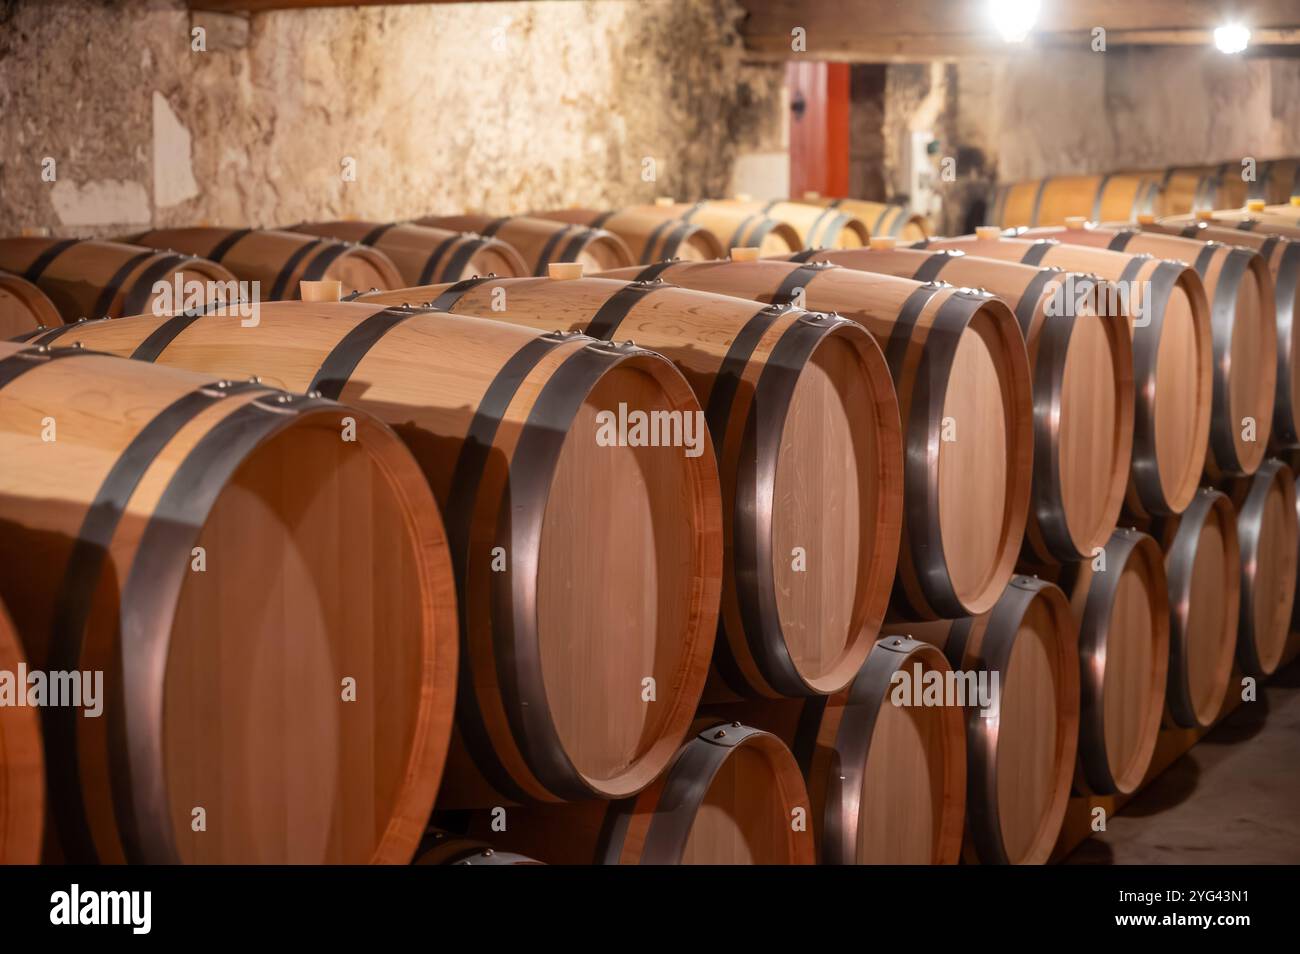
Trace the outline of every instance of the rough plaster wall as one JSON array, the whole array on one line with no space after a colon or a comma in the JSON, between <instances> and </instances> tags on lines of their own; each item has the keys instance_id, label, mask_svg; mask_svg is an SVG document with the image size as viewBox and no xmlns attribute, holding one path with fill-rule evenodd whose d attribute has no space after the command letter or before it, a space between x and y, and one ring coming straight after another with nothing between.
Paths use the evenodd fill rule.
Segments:
<instances>
[{"instance_id":1,"label":"rough plaster wall","mask_svg":"<svg viewBox=\"0 0 1300 954\"><path fill-rule=\"evenodd\" d=\"M580 2L475 3L282 11L239 17L187 13L179 1L0 0L0 231L47 227L53 234L108 234L138 225L228 224L269 225L345 216L387 220L440 211L510 212L566 204L611 205L671 194L685 199L728 192L738 159L786 149L783 67L745 63L735 23L741 11L731 0L587 0ZM195 25L206 28L206 52L190 49ZM56 161L54 182L41 179L46 156ZM643 180L647 158L653 159L656 182Z\"/></svg>"}]
</instances>

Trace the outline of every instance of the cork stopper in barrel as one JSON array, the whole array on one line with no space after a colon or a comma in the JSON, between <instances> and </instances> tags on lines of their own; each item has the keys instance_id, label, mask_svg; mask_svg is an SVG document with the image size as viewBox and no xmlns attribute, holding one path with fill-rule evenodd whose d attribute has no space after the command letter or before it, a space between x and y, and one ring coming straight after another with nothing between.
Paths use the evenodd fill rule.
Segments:
<instances>
[{"instance_id":1,"label":"cork stopper in barrel","mask_svg":"<svg viewBox=\"0 0 1300 954\"><path fill-rule=\"evenodd\" d=\"M748 202L752 200L752 196L750 194L741 192L743 193L736 193L733 197L734 200L740 202Z\"/></svg>"},{"instance_id":2,"label":"cork stopper in barrel","mask_svg":"<svg viewBox=\"0 0 1300 954\"><path fill-rule=\"evenodd\" d=\"M1087 223L1087 218L1083 216L1069 216L1065 218L1065 228L1072 230L1080 230L1084 229Z\"/></svg>"},{"instance_id":3,"label":"cork stopper in barrel","mask_svg":"<svg viewBox=\"0 0 1300 954\"><path fill-rule=\"evenodd\" d=\"M669 196L657 196L654 200L654 205L658 207L668 207L675 204L675 200Z\"/></svg>"},{"instance_id":4,"label":"cork stopper in barrel","mask_svg":"<svg viewBox=\"0 0 1300 954\"><path fill-rule=\"evenodd\" d=\"M1247 202L1246 207L1248 211L1255 212L1260 212L1264 211L1266 207L1266 203L1264 200L1256 199L1252 199Z\"/></svg>"},{"instance_id":5,"label":"cork stopper in barrel","mask_svg":"<svg viewBox=\"0 0 1300 954\"><path fill-rule=\"evenodd\" d=\"M553 262L548 264L548 277L553 280L571 280L583 278L583 264L579 262Z\"/></svg>"},{"instance_id":6,"label":"cork stopper in barrel","mask_svg":"<svg viewBox=\"0 0 1300 954\"><path fill-rule=\"evenodd\" d=\"M821 198L821 194L817 191L813 190L806 190L803 194L803 198L806 200L818 200Z\"/></svg>"},{"instance_id":7,"label":"cork stopper in barrel","mask_svg":"<svg viewBox=\"0 0 1300 954\"><path fill-rule=\"evenodd\" d=\"M1137 218L1137 222L1142 225L1148 225L1155 224L1156 220L1156 216L1152 214L1140 214Z\"/></svg>"},{"instance_id":8,"label":"cork stopper in barrel","mask_svg":"<svg viewBox=\"0 0 1300 954\"><path fill-rule=\"evenodd\" d=\"M1202 209L1195 212L1195 217L1197 221L1202 221L1204 222L1213 221L1214 217L1214 210Z\"/></svg>"},{"instance_id":9,"label":"cork stopper in barrel","mask_svg":"<svg viewBox=\"0 0 1300 954\"><path fill-rule=\"evenodd\" d=\"M1300 195L1294 195L1290 197L1290 205L1293 207L1300 207Z\"/></svg>"},{"instance_id":10,"label":"cork stopper in barrel","mask_svg":"<svg viewBox=\"0 0 1300 954\"><path fill-rule=\"evenodd\" d=\"M730 252L730 257L733 262L751 262L759 260L760 249L756 247L733 247Z\"/></svg>"},{"instance_id":11,"label":"cork stopper in barrel","mask_svg":"<svg viewBox=\"0 0 1300 954\"><path fill-rule=\"evenodd\" d=\"M897 246L897 238L890 236L873 236L869 238L869 248L873 250L894 250Z\"/></svg>"},{"instance_id":12,"label":"cork stopper in barrel","mask_svg":"<svg viewBox=\"0 0 1300 954\"><path fill-rule=\"evenodd\" d=\"M305 280L300 282L300 297L303 302L319 302L324 301L337 302L342 298L342 284L340 280Z\"/></svg>"},{"instance_id":13,"label":"cork stopper in barrel","mask_svg":"<svg viewBox=\"0 0 1300 954\"><path fill-rule=\"evenodd\" d=\"M989 225L990 226L976 226L975 233L977 240L984 241L995 241L1001 238L1001 227Z\"/></svg>"}]
</instances>

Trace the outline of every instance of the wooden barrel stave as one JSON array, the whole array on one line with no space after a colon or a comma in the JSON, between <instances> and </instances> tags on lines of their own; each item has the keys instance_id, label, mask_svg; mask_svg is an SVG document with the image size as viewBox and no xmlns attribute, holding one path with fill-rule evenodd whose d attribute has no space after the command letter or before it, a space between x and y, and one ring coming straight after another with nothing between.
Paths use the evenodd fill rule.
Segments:
<instances>
[{"instance_id":1,"label":"wooden barrel stave","mask_svg":"<svg viewBox=\"0 0 1300 954\"><path fill-rule=\"evenodd\" d=\"M824 205L798 201L730 199L726 200L710 200L707 204L711 210L725 210L737 215L767 218L787 224L797 233L801 248L856 248L866 245L871 233L869 228L855 213L839 204L828 203Z\"/></svg>"},{"instance_id":2,"label":"wooden barrel stave","mask_svg":"<svg viewBox=\"0 0 1300 954\"><path fill-rule=\"evenodd\" d=\"M905 203L892 202L886 203L847 198L830 198L808 194L799 201L828 208L839 209L863 221L871 237L886 236L895 237L903 241L916 241L926 239L931 233L931 226L923 215L913 213Z\"/></svg>"},{"instance_id":3,"label":"wooden barrel stave","mask_svg":"<svg viewBox=\"0 0 1300 954\"><path fill-rule=\"evenodd\" d=\"M253 328L212 315L164 322L149 318L86 324L86 347L239 378L254 374L283 387L340 397L391 421L415 456L447 517L459 589L463 644L457 735L440 798L446 807L468 807L510 800L627 796L648 784L670 760L689 724L705 680L717 620L722 541L716 467L706 434L698 457L685 457L679 448L599 448L589 439L599 405L695 414L699 407L687 383L668 361L641 349L609 346L578 335L543 335L525 329L416 309L345 303L265 303ZM595 597L580 602L570 595L574 579L604 579ZM646 677L655 680L654 707L644 698Z\"/></svg>"},{"instance_id":4,"label":"wooden barrel stave","mask_svg":"<svg viewBox=\"0 0 1300 954\"><path fill-rule=\"evenodd\" d=\"M349 220L300 224L294 227L293 231L372 247L387 255L397 269L404 284L415 285L437 282L454 282L476 275L496 274L507 277L528 275L529 269L519 254L502 239L408 223L385 223Z\"/></svg>"},{"instance_id":5,"label":"wooden barrel stave","mask_svg":"<svg viewBox=\"0 0 1300 954\"><path fill-rule=\"evenodd\" d=\"M408 862L436 792L451 729L456 620L450 561L436 507L413 461L394 433L368 414L313 397L123 361L82 349L52 349L0 344L0 417L4 417L0 557L16 571L0 576L0 586L33 670L103 671L102 718L82 718L68 706L48 709L45 732L52 819L64 857L71 861L216 862ZM341 722L339 704L355 706L350 724ZM296 715L284 715L282 694L288 692ZM42 441L42 430L57 425L57 441ZM203 807L206 827L196 828L194 806ZM356 680L356 702L347 701L348 679Z\"/></svg>"},{"instance_id":6,"label":"wooden barrel stave","mask_svg":"<svg viewBox=\"0 0 1300 954\"><path fill-rule=\"evenodd\" d=\"M623 239L639 263L648 264L668 259L707 260L719 258L725 253L721 243L713 234L701 226L664 216L644 207L633 207L616 210L568 209L534 213L535 217L608 230Z\"/></svg>"},{"instance_id":7,"label":"wooden barrel stave","mask_svg":"<svg viewBox=\"0 0 1300 954\"><path fill-rule=\"evenodd\" d=\"M45 820L45 773L40 718L35 708L8 701L0 707L0 865L40 863ZM2 603L0 603L0 673L14 680L14 691L26 694L27 686L18 681L20 668L26 662L19 636Z\"/></svg>"},{"instance_id":8,"label":"wooden barrel stave","mask_svg":"<svg viewBox=\"0 0 1300 954\"><path fill-rule=\"evenodd\" d=\"M464 214L447 216L429 216L415 220L415 224L490 237L498 237L517 251L527 266L526 274L537 276L545 275L549 264L555 262L576 262L593 271L630 265L636 260L631 250L619 236L607 230L528 216L509 216L497 217L479 214Z\"/></svg>"},{"instance_id":9,"label":"wooden barrel stave","mask_svg":"<svg viewBox=\"0 0 1300 954\"><path fill-rule=\"evenodd\" d=\"M843 319L690 291L662 282L625 283L603 279L486 281L459 293L436 286L366 297L378 302L459 294L449 310L543 329L557 326L606 338L628 336L674 360L700 396L719 456L728 544L717 684L734 693L756 692L770 696L833 692L850 682L880 628L896 558L901 508L901 437L892 387L881 351L859 326ZM823 573L800 570L796 546L806 555L842 553ZM827 520L827 506L838 507L839 520ZM779 513L766 501L789 501Z\"/></svg>"},{"instance_id":10,"label":"wooden barrel stave","mask_svg":"<svg viewBox=\"0 0 1300 954\"><path fill-rule=\"evenodd\" d=\"M983 235L927 241L926 249L955 249L979 256L1097 274L1116 288L1107 309L1133 315L1139 307L1126 289L1150 293L1150 307L1141 298L1144 323L1133 322L1135 409L1132 472L1125 506L1140 515L1178 513L1189 504L1200 484L1208 448L1213 386L1211 319L1203 284L1190 266L1137 255L1059 243L1051 239L1032 241ZM1192 368L1191 374L1177 373L1179 368Z\"/></svg>"},{"instance_id":11,"label":"wooden barrel stave","mask_svg":"<svg viewBox=\"0 0 1300 954\"><path fill-rule=\"evenodd\" d=\"M219 262L242 282L261 283L252 297L260 301L293 300L299 298L301 281L338 280L344 291L397 287L402 284L401 276L392 261L376 248L274 229L239 229L196 227L153 230L130 237L130 241L156 248L173 249Z\"/></svg>"},{"instance_id":12,"label":"wooden barrel stave","mask_svg":"<svg viewBox=\"0 0 1300 954\"><path fill-rule=\"evenodd\" d=\"M23 340L45 330L63 324L63 318L51 300L36 286L18 275L5 271L0 271L0 340Z\"/></svg>"},{"instance_id":13,"label":"wooden barrel stave","mask_svg":"<svg viewBox=\"0 0 1300 954\"><path fill-rule=\"evenodd\" d=\"M984 611L996 601L1011 574L1021 545L1029 502L1032 418L1029 368L1018 326L1005 304L979 293L879 276L817 263L800 264L766 260L652 265L655 275L694 289L781 304L793 301L860 321L886 351L907 437L904 476L904 533L894 604L895 613L924 618L949 617ZM960 439L978 394L985 412L976 424L1001 418L1002 428L967 443ZM970 485L958 477L974 466L990 475L986 505L970 506ZM942 382L941 393L931 393L925 381ZM949 423L956 432L956 440L944 440ZM934 447L939 447L939 466L929 458ZM626 271L610 273L622 277L650 273Z\"/></svg>"},{"instance_id":14,"label":"wooden barrel stave","mask_svg":"<svg viewBox=\"0 0 1300 954\"><path fill-rule=\"evenodd\" d=\"M1083 216L1092 220L1134 219L1141 214L1155 213L1160 191L1159 179L1148 174L1116 174L1054 177L1000 186L989 212L989 224L1009 228L1062 225L1068 217Z\"/></svg>"},{"instance_id":15,"label":"wooden barrel stave","mask_svg":"<svg viewBox=\"0 0 1300 954\"><path fill-rule=\"evenodd\" d=\"M653 204L628 207L622 211L656 219L699 226L714 237L722 250L738 247L757 248L762 256L779 255L796 251L803 247L798 231L789 223L772 216L731 207L723 203L707 201L691 203L675 203L669 200L658 200Z\"/></svg>"}]
</instances>

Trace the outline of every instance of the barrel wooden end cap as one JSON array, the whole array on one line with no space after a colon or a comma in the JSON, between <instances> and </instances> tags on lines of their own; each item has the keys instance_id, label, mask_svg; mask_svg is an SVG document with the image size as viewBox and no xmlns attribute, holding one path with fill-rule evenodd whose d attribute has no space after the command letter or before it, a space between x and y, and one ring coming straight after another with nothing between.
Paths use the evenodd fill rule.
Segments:
<instances>
[{"instance_id":1,"label":"barrel wooden end cap","mask_svg":"<svg viewBox=\"0 0 1300 954\"><path fill-rule=\"evenodd\" d=\"M302 301L307 302L338 301L342 298L342 282L338 280L319 280L315 281L303 280L300 284L300 296Z\"/></svg>"},{"instance_id":2,"label":"barrel wooden end cap","mask_svg":"<svg viewBox=\"0 0 1300 954\"><path fill-rule=\"evenodd\" d=\"M1085 228L1088 220L1085 216L1069 216L1065 218L1065 227L1070 230L1081 230Z\"/></svg>"},{"instance_id":3,"label":"barrel wooden end cap","mask_svg":"<svg viewBox=\"0 0 1300 954\"><path fill-rule=\"evenodd\" d=\"M1264 200L1252 199L1247 201L1246 206L1246 210L1253 212L1263 212L1266 208L1266 203Z\"/></svg>"},{"instance_id":4,"label":"barrel wooden end cap","mask_svg":"<svg viewBox=\"0 0 1300 954\"><path fill-rule=\"evenodd\" d=\"M1002 234L1000 226L979 226L975 229L975 233L977 240L986 241L992 241L1000 239Z\"/></svg>"},{"instance_id":5,"label":"barrel wooden end cap","mask_svg":"<svg viewBox=\"0 0 1300 954\"><path fill-rule=\"evenodd\" d=\"M559 281L579 279L583 277L584 270L582 262L553 262L548 264L548 275L550 279Z\"/></svg>"},{"instance_id":6,"label":"barrel wooden end cap","mask_svg":"<svg viewBox=\"0 0 1300 954\"><path fill-rule=\"evenodd\" d=\"M897 246L897 239L892 236L873 236L869 238L869 248L873 250L894 250Z\"/></svg>"},{"instance_id":7,"label":"barrel wooden end cap","mask_svg":"<svg viewBox=\"0 0 1300 954\"><path fill-rule=\"evenodd\" d=\"M735 262L750 262L758 260L760 251L759 247L736 247L731 249L730 254L731 260Z\"/></svg>"}]
</instances>

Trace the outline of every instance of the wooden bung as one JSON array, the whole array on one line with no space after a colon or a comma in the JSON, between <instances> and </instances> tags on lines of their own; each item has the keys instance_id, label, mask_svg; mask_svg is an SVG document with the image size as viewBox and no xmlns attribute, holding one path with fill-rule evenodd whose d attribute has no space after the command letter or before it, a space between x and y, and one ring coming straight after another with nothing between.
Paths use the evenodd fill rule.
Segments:
<instances>
[{"instance_id":1,"label":"wooden bung","mask_svg":"<svg viewBox=\"0 0 1300 954\"><path fill-rule=\"evenodd\" d=\"M1300 545L1296 506L1297 495L1294 472L1280 460L1268 459L1251 478L1239 478L1231 482L1229 489L1237 515L1237 530L1240 547L1240 600L1236 660L1243 673L1256 678L1271 675L1281 663L1289 634L1297 580L1297 549Z\"/></svg>"},{"instance_id":2,"label":"wooden bung","mask_svg":"<svg viewBox=\"0 0 1300 954\"><path fill-rule=\"evenodd\" d=\"M1162 550L1151 536L1129 529L1117 529L1104 549L1095 559L1067 566L1059 584L1070 599L1072 612L1079 624L1081 703L1076 790L1100 795L1133 793L1145 774L1155 748L1163 713L1169 657L1170 605Z\"/></svg>"},{"instance_id":3,"label":"wooden bung","mask_svg":"<svg viewBox=\"0 0 1300 954\"><path fill-rule=\"evenodd\" d=\"M972 679L987 678L992 702L986 707L968 690L965 714L967 749L967 792L964 855L967 862L993 864L1044 864L1049 858L1063 823L1074 777L1079 721L1079 657L1078 626L1065 596L1057 586L1034 577L1016 576L992 611L973 618L917 624L909 628L916 638L941 648L954 669Z\"/></svg>"},{"instance_id":4,"label":"wooden bung","mask_svg":"<svg viewBox=\"0 0 1300 954\"><path fill-rule=\"evenodd\" d=\"M925 216L913 212L906 204L874 202L847 198L832 198L805 195L803 202L837 210L856 218L865 224L870 236L891 236L903 241L916 241L925 239L931 234L932 228Z\"/></svg>"},{"instance_id":5,"label":"wooden bung","mask_svg":"<svg viewBox=\"0 0 1300 954\"><path fill-rule=\"evenodd\" d=\"M396 266L383 252L369 246L279 230L196 227L148 231L131 237L130 241L156 248L174 249L218 262L243 282L259 282L259 287L249 296L258 301L292 300L298 291L301 281L338 280L346 291L393 288L403 284Z\"/></svg>"},{"instance_id":6,"label":"wooden bung","mask_svg":"<svg viewBox=\"0 0 1300 954\"><path fill-rule=\"evenodd\" d=\"M1026 239L1054 238L1066 243L1151 255L1161 259L1191 262L1204 284L1211 308L1214 355L1213 402L1207 470L1210 477L1252 474L1264 458L1272 425L1276 382L1278 344L1273 282L1264 257L1251 249L1133 229L1083 228L1077 223L1062 229L1035 229L1023 234Z\"/></svg>"},{"instance_id":7,"label":"wooden bung","mask_svg":"<svg viewBox=\"0 0 1300 954\"><path fill-rule=\"evenodd\" d=\"M1300 447L1300 337L1297 333L1297 321L1300 317L1300 229L1290 238L1277 234L1269 234L1232 228L1230 223L1217 221L1209 214L1190 223L1165 220L1141 224L1144 231L1241 246L1256 251L1265 262L1273 282L1277 348L1277 370L1271 440L1274 445L1286 448Z\"/></svg>"},{"instance_id":8,"label":"wooden bung","mask_svg":"<svg viewBox=\"0 0 1300 954\"><path fill-rule=\"evenodd\" d=\"M0 590L32 670L102 673L101 717L83 718L83 708L66 705L46 709L44 731L52 825L62 857L72 863L408 863L439 785L451 730L457 657L455 601L450 557L436 507L415 463L394 432L368 413L315 396L294 395L254 381L145 365L88 350L0 343L0 490ZM98 322L98 327L147 330L157 318Z\"/></svg>"},{"instance_id":9,"label":"wooden bung","mask_svg":"<svg viewBox=\"0 0 1300 954\"><path fill-rule=\"evenodd\" d=\"M30 337L41 331L63 324L63 319L55 305L37 286L17 275L0 270L0 340L6 340Z\"/></svg>"},{"instance_id":10,"label":"wooden bung","mask_svg":"<svg viewBox=\"0 0 1300 954\"><path fill-rule=\"evenodd\" d=\"M619 801L591 801L507 809L507 835L493 833L489 811L475 812L468 825L473 838L516 849L547 864L655 865L805 865L815 863L814 824L810 818L809 799L799 767L789 749L774 735L745 725L701 717L663 775L637 796Z\"/></svg>"},{"instance_id":11,"label":"wooden bung","mask_svg":"<svg viewBox=\"0 0 1300 954\"><path fill-rule=\"evenodd\" d=\"M160 251L134 244L97 240L62 240L29 237L0 239L0 268L15 273L36 286L49 298L66 322L143 313L169 314L238 297L235 275L218 264L184 252Z\"/></svg>"},{"instance_id":12,"label":"wooden bung","mask_svg":"<svg viewBox=\"0 0 1300 954\"><path fill-rule=\"evenodd\" d=\"M45 819L45 767L39 709L22 703L29 688L19 675L26 662L19 636L2 602L0 602L0 679L13 680L9 689L17 695L0 706L0 865L34 865L40 863ZM0 349L10 350L10 346L0 343Z\"/></svg>"},{"instance_id":13,"label":"wooden bung","mask_svg":"<svg viewBox=\"0 0 1300 954\"><path fill-rule=\"evenodd\" d=\"M874 237L870 249L817 252L810 260L925 282L942 281L958 286L986 288L1010 305L1026 340L1033 389L1034 453L1032 495L1025 538L1025 556L1035 563L1073 561L1087 557L1106 542L1119 516L1130 471L1134 412L1133 356L1126 318L1121 314L1103 314L1097 306L1097 276L982 258L960 252L878 247Z\"/></svg>"},{"instance_id":14,"label":"wooden bung","mask_svg":"<svg viewBox=\"0 0 1300 954\"><path fill-rule=\"evenodd\" d=\"M1005 185L998 189L989 212L988 224L1008 228L1062 225L1068 216L1081 216L1093 221L1122 219L1130 222L1139 214L1156 212L1160 193L1159 175L1136 173L1054 177Z\"/></svg>"},{"instance_id":15,"label":"wooden bung","mask_svg":"<svg viewBox=\"0 0 1300 954\"><path fill-rule=\"evenodd\" d=\"M453 282L479 274L495 274L508 277L527 275L531 271L516 250L498 238L410 223L384 223L350 220L307 223L294 226L294 231L375 248L389 258L400 274L401 284L414 285L436 282Z\"/></svg>"},{"instance_id":16,"label":"wooden bung","mask_svg":"<svg viewBox=\"0 0 1300 954\"><path fill-rule=\"evenodd\" d=\"M666 259L707 260L721 258L725 250L716 236L698 224L677 221L645 208L633 207L609 211L589 209L565 209L532 213L533 217L609 231L624 241L632 253L634 262L649 264Z\"/></svg>"},{"instance_id":17,"label":"wooden bung","mask_svg":"<svg viewBox=\"0 0 1300 954\"><path fill-rule=\"evenodd\" d=\"M1131 318L1135 394L1132 463L1125 506L1139 514L1179 513L1190 503L1199 486L1207 455L1213 392L1213 351L1210 309L1201 280L1190 266L1149 257L1045 240L1033 242L1013 238L968 236L927 241L925 249L957 249L972 255L1098 275L1108 283L1097 288L1109 314L1119 312Z\"/></svg>"},{"instance_id":18,"label":"wooden bung","mask_svg":"<svg viewBox=\"0 0 1300 954\"><path fill-rule=\"evenodd\" d=\"M907 442L904 463L904 532L895 591L894 612L906 618L950 618L982 612L994 605L1011 574L1022 543L1030 496L1033 418L1030 372L1021 333L1007 305L985 293L872 274L818 262L802 263L764 259L756 262L666 263L652 267L655 276L685 287L781 305L792 302L859 321L884 349L898 399ZM621 278L635 277L629 270L610 273Z\"/></svg>"},{"instance_id":19,"label":"wooden bung","mask_svg":"<svg viewBox=\"0 0 1300 954\"><path fill-rule=\"evenodd\" d=\"M449 311L540 329L558 328L603 339L631 339L672 359L691 383L703 407L719 461L726 532L723 624L714 683L719 692L773 696L834 692L850 682L876 638L887 604L897 558L902 506L902 441L896 401L885 358L861 326L839 317L687 290L662 281L625 282L599 278L574 279L485 279L470 285L426 287L367 297L366 301L437 300Z\"/></svg>"},{"instance_id":20,"label":"wooden bung","mask_svg":"<svg viewBox=\"0 0 1300 954\"><path fill-rule=\"evenodd\" d=\"M690 723L705 681L716 629L721 577L722 528L716 465L694 393L670 362L643 349L448 315L432 309L370 303L263 303L256 326L216 316L86 323L85 347L237 378L254 375L296 391L319 391L389 420L414 454L447 517L462 626L462 678L457 704L459 734L439 799L446 806L498 805L504 800L626 797L647 785L665 768ZM633 439L605 419L624 417L659 415L693 429L692 448Z\"/></svg>"},{"instance_id":21,"label":"wooden bung","mask_svg":"<svg viewBox=\"0 0 1300 954\"><path fill-rule=\"evenodd\" d=\"M632 265L636 260L631 250L621 237L606 229L527 216L495 217L483 214L463 214L447 216L433 216L417 219L415 224L500 239L516 250L526 265L525 275L544 276L549 262L577 262L592 271ZM422 285L452 280L445 277L414 283Z\"/></svg>"},{"instance_id":22,"label":"wooden bung","mask_svg":"<svg viewBox=\"0 0 1300 954\"><path fill-rule=\"evenodd\" d=\"M1168 723L1185 728L1207 728L1219 715L1231 676L1237 639L1241 586L1241 560L1235 512L1229 499L1219 491L1203 489L1182 515L1158 519L1150 531L1164 551L1171 614L1167 697Z\"/></svg>"}]
</instances>

